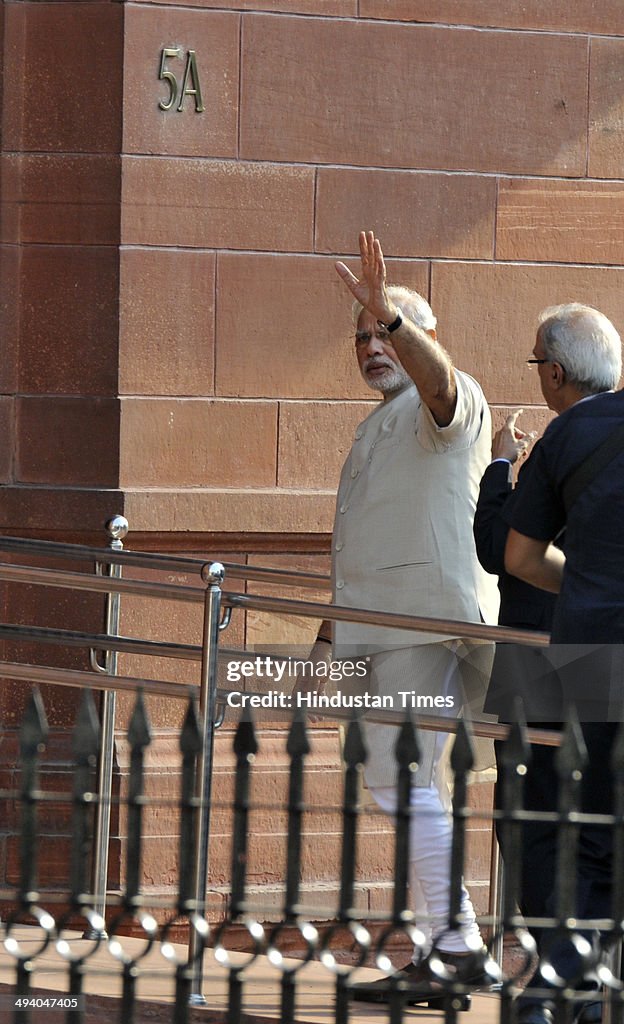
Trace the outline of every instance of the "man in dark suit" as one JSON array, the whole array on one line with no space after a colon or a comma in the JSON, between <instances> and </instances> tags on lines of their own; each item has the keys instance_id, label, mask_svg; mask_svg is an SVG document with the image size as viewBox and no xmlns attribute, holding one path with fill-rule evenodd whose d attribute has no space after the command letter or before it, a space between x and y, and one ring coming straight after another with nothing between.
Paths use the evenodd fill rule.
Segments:
<instances>
[{"instance_id":1,"label":"man in dark suit","mask_svg":"<svg viewBox=\"0 0 624 1024\"><path fill-rule=\"evenodd\" d=\"M498 576L500 597L499 623L515 628L550 632L556 596L532 586L505 572L504 553L509 528L506 517L513 507L515 494L513 465L526 457L535 438L535 433L526 433L518 427L517 420L523 410L519 409L508 416L504 425L493 437L491 462L482 478L474 522L474 534L479 562L489 572ZM509 644L499 644L497 650L484 710L508 723L516 697L522 698L525 715L533 721L549 721L560 717L561 706L556 694L544 685L543 672L550 672L550 661L544 661L543 649ZM569 395L570 404L579 398L572 391ZM526 467L526 463L520 469L519 480Z\"/></svg>"},{"instance_id":2,"label":"man in dark suit","mask_svg":"<svg viewBox=\"0 0 624 1024\"><path fill-rule=\"evenodd\" d=\"M517 428L517 420L522 410L518 410L507 417L504 426L493 436L492 453L493 459L482 479L474 523L474 533L479 560L486 570L498 575L501 600L498 623L516 628L550 632L556 597L505 572L504 554L509 528L505 517L513 507L516 494L513 479L513 465L526 456L534 437ZM561 697L557 678L543 648L512 644L498 644L485 706L486 712L498 715L500 722L510 722L520 696L524 713L533 724L557 728L562 714ZM553 911L549 905L555 885L556 824L545 822L526 822L523 827L520 908L526 917L548 916ZM543 812L556 806L557 782L552 748L532 745L530 761L524 783L524 808ZM495 798L496 808L503 807L503 743L497 742L495 746L498 771ZM542 930L531 928L531 932L540 950L543 938ZM543 982L537 970L527 987L541 987ZM504 854L504 835L498 821L495 828ZM529 1009L521 1004L518 1009L530 1022ZM530 1013L541 1013L541 1007L531 1008ZM519 480L526 467L525 462L518 475Z\"/></svg>"},{"instance_id":3,"label":"man in dark suit","mask_svg":"<svg viewBox=\"0 0 624 1024\"><path fill-rule=\"evenodd\" d=\"M507 572L504 557L510 519L540 447L538 443L529 461L520 472L517 489L513 489L512 464L525 455L530 438L516 427L517 414L512 414L493 440L493 460L482 481L474 528L479 559L488 571L498 573L501 596L500 624L550 631L555 605L555 596ZM541 317L533 357L529 362L538 367L543 394L550 408L560 414L587 396L614 388L621 373L621 347L618 334L607 319L595 310L575 304L544 311ZM515 694L522 697L527 718L534 724L553 727L562 716L563 696L560 680L545 649L501 644L497 650L486 709L509 722ZM552 916L557 842L556 825L534 821L523 828L521 909L526 916ZM554 749L533 744L529 769L525 778L525 808L535 811L554 810L557 805L558 777L554 766ZM581 868L584 850L601 877L610 852L604 844L605 836L592 827L584 826L581 838ZM523 1024L552 1024L552 1011L550 1005L527 996L519 999L517 1020ZM588 903L604 903L602 880L583 886ZM577 1018L586 1022L600 1020L600 1004L595 1002L583 1006ZM586 778L586 802L593 804L591 771ZM543 986L543 978L537 973L528 985ZM545 936L538 931L534 933L540 948ZM553 322L562 329L548 330Z\"/></svg>"}]
</instances>

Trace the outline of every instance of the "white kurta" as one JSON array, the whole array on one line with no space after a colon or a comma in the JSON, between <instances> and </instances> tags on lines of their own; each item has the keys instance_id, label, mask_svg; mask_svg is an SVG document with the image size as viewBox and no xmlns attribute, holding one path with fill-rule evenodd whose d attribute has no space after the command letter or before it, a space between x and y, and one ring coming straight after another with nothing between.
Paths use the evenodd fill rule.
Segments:
<instances>
[{"instance_id":1,"label":"white kurta","mask_svg":"<svg viewBox=\"0 0 624 1024\"><path fill-rule=\"evenodd\" d=\"M336 605L460 620L496 623L498 606L496 578L484 572L477 559L472 527L481 478L491 458L491 421L488 407L478 383L471 376L456 370L458 396L453 422L440 428L412 385L375 409L357 429L353 445L342 472L337 499L332 545L333 600ZM474 709L484 700L488 671L463 671L462 656L453 655L454 644L449 636L347 623L334 623L334 658L371 657L369 679L362 681L372 692L389 694L408 689L435 696L445 692L452 674L457 701L454 716L466 700ZM365 727L370 756L365 773L370 786L392 785L396 774L393 750L397 730L372 724ZM434 766L435 733L421 734L423 750L416 785L430 785ZM417 657L401 657L414 647L422 648ZM491 652L483 650L481 661L489 667Z\"/></svg>"}]
</instances>

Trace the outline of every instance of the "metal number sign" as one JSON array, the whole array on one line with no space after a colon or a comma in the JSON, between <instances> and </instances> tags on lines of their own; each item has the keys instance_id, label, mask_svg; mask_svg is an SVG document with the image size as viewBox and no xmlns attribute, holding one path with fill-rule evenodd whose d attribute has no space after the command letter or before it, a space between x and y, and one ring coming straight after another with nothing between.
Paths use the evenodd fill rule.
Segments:
<instances>
[{"instance_id":1,"label":"metal number sign","mask_svg":"<svg viewBox=\"0 0 624 1024\"><path fill-rule=\"evenodd\" d=\"M184 72L180 83L174 70L169 67L167 62L174 59L184 60L184 50L180 47L166 47L161 50L160 68L158 77L167 83L169 90L169 97L159 100L158 107L163 111L168 111L175 107L177 112L183 112L186 96L194 96L195 112L199 113L204 112L205 108L203 103L195 50L187 50Z\"/></svg>"}]
</instances>

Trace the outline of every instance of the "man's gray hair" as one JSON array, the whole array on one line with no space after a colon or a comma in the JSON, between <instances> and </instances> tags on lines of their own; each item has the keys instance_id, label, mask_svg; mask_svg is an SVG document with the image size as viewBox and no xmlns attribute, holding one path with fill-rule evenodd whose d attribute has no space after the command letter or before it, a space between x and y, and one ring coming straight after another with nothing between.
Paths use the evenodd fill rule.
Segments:
<instances>
[{"instance_id":1,"label":"man's gray hair","mask_svg":"<svg viewBox=\"0 0 624 1024\"><path fill-rule=\"evenodd\" d=\"M435 329L437 321L429 304L425 298L415 291L401 285L388 285L387 290L388 294L395 304L400 307L404 315L412 321L416 326L426 330ZM357 300L353 303L352 310L353 322L356 326L363 307Z\"/></svg>"},{"instance_id":2,"label":"man's gray hair","mask_svg":"<svg viewBox=\"0 0 624 1024\"><path fill-rule=\"evenodd\" d=\"M620 336L612 323L604 314L590 306L572 302L544 309L538 319L538 337L542 343L545 356L551 361L557 362L564 368L568 380L584 394L591 394L616 388L622 372L622 345Z\"/></svg>"}]
</instances>

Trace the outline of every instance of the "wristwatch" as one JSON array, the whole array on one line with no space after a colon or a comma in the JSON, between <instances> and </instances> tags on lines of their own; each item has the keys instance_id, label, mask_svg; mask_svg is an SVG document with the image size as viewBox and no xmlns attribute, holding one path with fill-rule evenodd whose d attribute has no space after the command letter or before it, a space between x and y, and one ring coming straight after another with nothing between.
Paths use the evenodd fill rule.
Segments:
<instances>
[{"instance_id":1,"label":"wristwatch","mask_svg":"<svg viewBox=\"0 0 624 1024\"><path fill-rule=\"evenodd\" d=\"M379 320L377 322L380 326L385 328L389 334L390 334L397 330L401 325L403 321L403 315L402 310L398 307L396 307L397 311L397 314L394 320L389 324L387 324Z\"/></svg>"}]
</instances>

